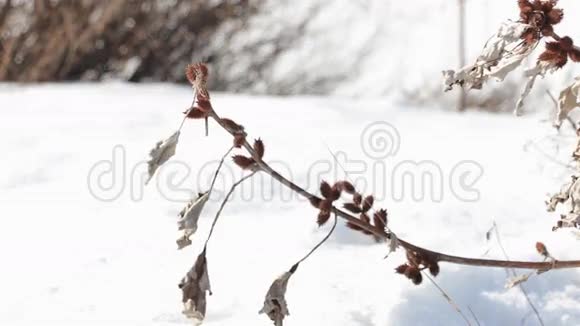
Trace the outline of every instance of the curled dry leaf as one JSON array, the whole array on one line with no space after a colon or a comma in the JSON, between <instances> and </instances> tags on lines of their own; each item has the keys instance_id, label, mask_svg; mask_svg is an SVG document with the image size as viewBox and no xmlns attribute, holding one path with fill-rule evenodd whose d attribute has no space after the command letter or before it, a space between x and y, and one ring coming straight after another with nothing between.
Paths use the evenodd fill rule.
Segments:
<instances>
[{"instance_id":1,"label":"curled dry leaf","mask_svg":"<svg viewBox=\"0 0 580 326\"><path fill-rule=\"evenodd\" d=\"M524 274L508 279L507 283L505 284L505 288L508 289L510 289L516 286L525 282L529 279L531 275L534 275L531 273L527 273L529 274Z\"/></svg>"},{"instance_id":2,"label":"curled dry leaf","mask_svg":"<svg viewBox=\"0 0 580 326\"><path fill-rule=\"evenodd\" d=\"M206 310L206 293L212 294L211 291L207 266L207 262L205 250L199 254L193 267L189 271L179 284L179 287L182 292L182 301L184 305L183 314L189 318L194 320L198 325L201 324L205 316Z\"/></svg>"},{"instance_id":3,"label":"curled dry leaf","mask_svg":"<svg viewBox=\"0 0 580 326\"><path fill-rule=\"evenodd\" d=\"M521 43L521 37L533 26L519 22L508 21L503 23L498 31L486 44L484 48L474 64L463 67L459 71L449 70L443 72L445 90L449 92L456 84L466 89L481 89L484 83L491 77L501 81L510 73L522 64L523 60L530 55L536 42L528 43Z\"/></svg>"},{"instance_id":4,"label":"curled dry leaf","mask_svg":"<svg viewBox=\"0 0 580 326\"><path fill-rule=\"evenodd\" d=\"M575 183L576 183L577 179L575 176L572 176L571 181L563 185L560 191L552 196L551 197L546 203L547 205L547 210L550 212L554 212L556 209L558 204L566 202L570 197L570 194Z\"/></svg>"},{"instance_id":5,"label":"curled dry leaf","mask_svg":"<svg viewBox=\"0 0 580 326\"><path fill-rule=\"evenodd\" d=\"M182 231L180 236L177 240L178 249L183 249L191 244L190 236L196 232L198 226L197 224L202 211L204 206L209 198L209 192L199 194L197 198L192 199L182 210L179 214L180 219L178 221L178 230Z\"/></svg>"},{"instance_id":6,"label":"curled dry leaf","mask_svg":"<svg viewBox=\"0 0 580 326\"><path fill-rule=\"evenodd\" d=\"M271 285L266 295L263 307L259 312L261 314L267 314L269 318L273 321L275 326L283 326L284 317L289 315L287 304L285 297L288 282L294 271L294 267L291 271L286 272L276 279Z\"/></svg>"},{"instance_id":7,"label":"curled dry leaf","mask_svg":"<svg viewBox=\"0 0 580 326\"><path fill-rule=\"evenodd\" d=\"M580 179L574 175L570 182L563 186L560 192L551 197L548 203L548 211L554 211L559 203L565 203L569 205L568 213L561 215L561 219L557 222L557 226L553 228L554 231L560 228L576 228L580 226Z\"/></svg>"},{"instance_id":8,"label":"curled dry leaf","mask_svg":"<svg viewBox=\"0 0 580 326\"><path fill-rule=\"evenodd\" d=\"M580 106L580 77L578 77L573 84L562 90L559 96L558 105L558 112L556 120L553 124L557 127L561 126L561 124L568 116L571 111Z\"/></svg>"},{"instance_id":9,"label":"curled dry leaf","mask_svg":"<svg viewBox=\"0 0 580 326\"><path fill-rule=\"evenodd\" d=\"M166 162L174 155L176 151L176 147L179 139L180 131L176 131L176 132L166 139L162 141L157 142L154 148L150 151L149 155L150 157L147 163L148 165L148 178L146 182L147 185L150 181L159 167Z\"/></svg>"},{"instance_id":10,"label":"curled dry leaf","mask_svg":"<svg viewBox=\"0 0 580 326\"><path fill-rule=\"evenodd\" d=\"M255 151L258 158L258 159L262 159L264 155L265 149L263 142L261 139L256 139L254 142L253 147L254 151Z\"/></svg>"}]
</instances>

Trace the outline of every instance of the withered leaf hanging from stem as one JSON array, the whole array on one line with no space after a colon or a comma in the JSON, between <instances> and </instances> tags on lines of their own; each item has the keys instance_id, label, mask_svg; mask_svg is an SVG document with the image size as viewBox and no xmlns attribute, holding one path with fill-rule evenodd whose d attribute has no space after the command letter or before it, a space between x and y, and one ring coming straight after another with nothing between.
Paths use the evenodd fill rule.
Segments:
<instances>
[{"instance_id":1,"label":"withered leaf hanging from stem","mask_svg":"<svg viewBox=\"0 0 580 326\"><path fill-rule=\"evenodd\" d=\"M197 224L202 211L205 205L209 198L209 192L199 194L197 198L192 199L182 210L179 214L180 219L178 221L178 230L183 231L177 240L178 249L183 249L191 244L190 236L196 232L198 226Z\"/></svg>"},{"instance_id":2,"label":"withered leaf hanging from stem","mask_svg":"<svg viewBox=\"0 0 580 326\"><path fill-rule=\"evenodd\" d=\"M157 142L154 148L149 153L150 158L147 163L148 165L148 178L146 181L146 185L150 181L159 167L166 162L174 155L176 151L176 147L179 139L180 131L176 131L176 132L166 139L162 141Z\"/></svg>"},{"instance_id":3,"label":"withered leaf hanging from stem","mask_svg":"<svg viewBox=\"0 0 580 326\"><path fill-rule=\"evenodd\" d=\"M197 323L197 325L201 324L205 317L207 301L206 300L206 295L208 291L211 296L211 290L207 266L207 262L205 248L198 256L194 265L178 285L182 292L182 301L184 305L183 314Z\"/></svg>"}]
</instances>

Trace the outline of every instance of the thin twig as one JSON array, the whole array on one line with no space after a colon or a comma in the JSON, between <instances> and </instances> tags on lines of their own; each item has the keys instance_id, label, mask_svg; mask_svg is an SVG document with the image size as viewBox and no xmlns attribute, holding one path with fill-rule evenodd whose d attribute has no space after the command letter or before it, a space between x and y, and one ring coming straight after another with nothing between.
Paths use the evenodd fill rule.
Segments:
<instances>
[{"instance_id":1,"label":"thin twig","mask_svg":"<svg viewBox=\"0 0 580 326\"><path fill-rule=\"evenodd\" d=\"M537 318L539 323L543 326L544 324L538 309L535 306L531 300L522 282L518 285L522 293L525 297L529 305L533 311ZM500 234L497 225L494 220L493 227L496 237L496 241L502 252L506 260L510 260L506 250L505 249L502 244ZM506 274L511 272L513 277L517 277L518 275L515 270L510 268L506 268Z\"/></svg>"},{"instance_id":2,"label":"thin twig","mask_svg":"<svg viewBox=\"0 0 580 326\"><path fill-rule=\"evenodd\" d=\"M296 263L293 265L295 266L301 263L307 259L309 257L323 244L329 239L335 229L337 222L338 219L337 214L334 214L334 221L332 226L330 230L326 236L315 246L313 247L309 253L308 253L301 259Z\"/></svg>"},{"instance_id":3,"label":"thin twig","mask_svg":"<svg viewBox=\"0 0 580 326\"><path fill-rule=\"evenodd\" d=\"M471 326L471 323L459 307L445 291L425 272L422 272L423 276L425 276L439 291L446 300L452 307L465 321L467 325Z\"/></svg>"},{"instance_id":4,"label":"thin twig","mask_svg":"<svg viewBox=\"0 0 580 326\"><path fill-rule=\"evenodd\" d=\"M243 177L239 180L233 184L226 196L222 202L215 216L211 226L210 231L207 238L204 247L204 251L210 239L216 224L219 218L221 213L233 192L237 186L246 180L252 177L257 171L253 171L253 172Z\"/></svg>"},{"instance_id":5,"label":"thin twig","mask_svg":"<svg viewBox=\"0 0 580 326\"><path fill-rule=\"evenodd\" d=\"M476 315L470 306L468 306L468 310L469 310L473 318L478 326L482 326L481 325Z\"/></svg>"},{"instance_id":6,"label":"thin twig","mask_svg":"<svg viewBox=\"0 0 580 326\"><path fill-rule=\"evenodd\" d=\"M398 244L408 250L413 250L429 257L435 261L452 263L462 265L486 267L519 268L524 269L543 270L573 268L580 268L580 260L547 262L514 261L483 259L463 257L450 255L424 248L398 238ZM261 159L257 157L256 152L248 142L244 140L243 146L254 158L261 170L269 175L274 179L306 199L322 199L307 191L281 175ZM388 234L382 229L376 227L369 223L363 221L340 209L333 207L332 212L349 222L371 233L377 237L385 240L389 239ZM234 131L230 131L215 111L211 111L209 116L213 119L225 130L234 136Z\"/></svg>"},{"instance_id":7,"label":"thin twig","mask_svg":"<svg viewBox=\"0 0 580 326\"><path fill-rule=\"evenodd\" d=\"M234 148L234 146L232 146L222 157L218 166L216 170L213 178L208 192L211 194L218 176L221 168L225 160L225 159L231 152Z\"/></svg>"},{"instance_id":8,"label":"thin twig","mask_svg":"<svg viewBox=\"0 0 580 326\"><path fill-rule=\"evenodd\" d=\"M194 94L192 103L190 107L185 113L185 115L178 129L180 131L184 125L184 124L187 119L189 113L193 108L197 99L197 91L198 90L194 89Z\"/></svg>"}]
</instances>

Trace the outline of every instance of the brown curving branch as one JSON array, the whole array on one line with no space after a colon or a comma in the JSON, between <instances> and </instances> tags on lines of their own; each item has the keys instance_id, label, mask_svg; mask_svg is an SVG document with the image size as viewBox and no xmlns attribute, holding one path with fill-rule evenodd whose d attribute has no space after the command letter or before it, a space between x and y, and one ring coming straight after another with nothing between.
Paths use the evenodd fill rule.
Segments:
<instances>
[{"instance_id":1,"label":"brown curving branch","mask_svg":"<svg viewBox=\"0 0 580 326\"><path fill-rule=\"evenodd\" d=\"M407 250L412 250L430 258L438 262L444 262L462 265L486 267L529 269L541 271L545 271L553 269L580 268L580 260L545 262L519 261L483 259L455 256L431 250L415 245L398 237L398 244ZM320 198L285 178L272 168L258 156L251 145L244 139L243 146L252 156L262 171L268 174L274 179L298 194L307 199L316 198ZM371 233L379 238L386 240L390 239L390 235L383 230L363 221L340 209L333 207L333 213L351 223ZM234 136L234 131L227 127L216 112L213 109L208 115L226 131Z\"/></svg>"}]
</instances>

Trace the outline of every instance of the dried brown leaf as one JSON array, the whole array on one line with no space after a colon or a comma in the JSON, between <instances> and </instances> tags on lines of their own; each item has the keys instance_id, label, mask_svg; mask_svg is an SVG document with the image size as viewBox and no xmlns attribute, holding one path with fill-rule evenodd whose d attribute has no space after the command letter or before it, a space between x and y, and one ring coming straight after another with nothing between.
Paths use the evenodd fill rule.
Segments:
<instances>
[{"instance_id":1,"label":"dried brown leaf","mask_svg":"<svg viewBox=\"0 0 580 326\"><path fill-rule=\"evenodd\" d=\"M157 142L154 148L149 153L150 158L147 163L148 165L148 178L146 181L146 185L151 180L156 171L160 166L166 162L174 155L176 151L176 147L178 143L180 132L176 130L176 132L166 139L162 141Z\"/></svg>"},{"instance_id":2,"label":"dried brown leaf","mask_svg":"<svg viewBox=\"0 0 580 326\"><path fill-rule=\"evenodd\" d=\"M179 287L182 292L182 301L184 305L183 313L189 318L200 324L205 317L206 309L206 294L208 291L211 296L211 290L207 266L207 262L205 250L199 254L194 265L181 281Z\"/></svg>"},{"instance_id":3,"label":"dried brown leaf","mask_svg":"<svg viewBox=\"0 0 580 326\"><path fill-rule=\"evenodd\" d=\"M205 205L209 198L209 192L199 194L196 198L192 199L182 210L179 214L180 219L178 221L178 230L182 231L181 234L177 240L178 249L182 249L188 246L192 243L190 237L196 232L198 225L198 221L202 211Z\"/></svg>"},{"instance_id":4,"label":"dried brown leaf","mask_svg":"<svg viewBox=\"0 0 580 326\"><path fill-rule=\"evenodd\" d=\"M259 312L261 314L267 314L269 318L273 321L275 326L282 326L284 318L289 315L289 312L285 296L287 289L288 282L293 273L289 271L283 274L272 283L266 295L263 307Z\"/></svg>"},{"instance_id":5,"label":"dried brown leaf","mask_svg":"<svg viewBox=\"0 0 580 326\"><path fill-rule=\"evenodd\" d=\"M564 120L566 119L571 111L580 106L580 78L577 78L573 84L562 90L559 96L558 105L558 113L556 121L554 123L555 126L559 127Z\"/></svg>"}]
</instances>

